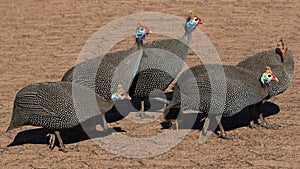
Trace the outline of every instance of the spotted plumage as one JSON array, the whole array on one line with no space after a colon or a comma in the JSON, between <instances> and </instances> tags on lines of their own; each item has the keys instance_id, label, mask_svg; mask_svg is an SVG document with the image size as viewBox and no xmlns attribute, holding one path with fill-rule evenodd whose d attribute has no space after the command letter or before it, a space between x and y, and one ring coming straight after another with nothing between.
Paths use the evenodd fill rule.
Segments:
<instances>
[{"instance_id":1,"label":"spotted plumage","mask_svg":"<svg viewBox=\"0 0 300 169\"><path fill-rule=\"evenodd\" d=\"M175 86L172 100L164 111L164 116L168 122L178 115L169 114L170 109L176 108L180 108L183 110L191 109L200 111L207 114L210 117L214 117L222 115L228 117L235 115L247 106L255 104L261 101L269 95L267 86L261 83L260 78L264 71L257 74L255 74L239 67L235 66L213 65L197 65L189 69L181 74ZM221 130L221 135L225 138L225 132ZM225 76L222 76L221 70L225 72ZM273 84L277 82L269 82ZM218 126L222 126L220 122ZM276 76L272 74L272 76Z\"/></svg>"},{"instance_id":2,"label":"spotted plumage","mask_svg":"<svg viewBox=\"0 0 300 169\"><path fill-rule=\"evenodd\" d=\"M131 97L148 97L153 90L157 89L162 91L168 87L168 86L177 75L181 69L185 60L189 48L189 44L191 36L191 32L195 29L197 25L204 22L191 11L186 23L190 23L185 26L185 33L183 37L179 39L170 39L158 40L143 44L143 55L139 64L139 73L134 77L132 85L130 87L129 92ZM83 62L68 70L62 79L62 81L72 81L88 87L95 88L96 92L105 99L110 99L111 95L111 88L119 84L113 84L112 77L117 69L125 58L137 51L135 46L127 50L111 53ZM130 78L124 76L119 78L121 82L124 77L124 81ZM138 110L140 109L140 104L134 104ZM168 69L168 72L163 71ZM132 102L136 101L134 98Z\"/></svg>"},{"instance_id":3,"label":"spotted plumage","mask_svg":"<svg viewBox=\"0 0 300 169\"><path fill-rule=\"evenodd\" d=\"M104 129L107 129L104 113L112 107L111 101L104 101L100 96L95 95L94 91L82 86L68 82L47 82L43 83L39 83L30 85L25 87L18 92L15 98L13 112L11 121L7 131L26 125L38 126L49 129L51 132L58 131L74 127L85 121L98 115L102 114L104 126ZM62 140L59 140L61 146L60 149L64 151L64 146ZM54 144L55 136L50 144L50 148L54 148ZM59 139L60 136L56 135Z\"/></svg>"},{"instance_id":4,"label":"spotted plumage","mask_svg":"<svg viewBox=\"0 0 300 169\"><path fill-rule=\"evenodd\" d=\"M129 84L125 86L121 83L126 82L134 76L137 71L140 60L143 53L143 40L145 40L145 35L149 33L150 29L144 25L146 31L141 33L139 30L141 28L137 28L136 37L136 44L129 49L105 54L104 56L100 56L93 58L74 66L65 73L61 81L67 81L82 85L87 87L93 90L100 96L105 100L110 100L113 93L112 89L116 88L120 84L124 86L124 88L129 88ZM123 76L114 73L121 67L128 70L126 71L133 72L128 75L124 73ZM126 58L133 57L128 65L122 63ZM136 65L137 69L133 69ZM117 80L115 76L119 76ZM140 23L138 27L141 27Z\"/></svg>"},{"instance_id":5,"label":"spotted plumage","mask_svg":"<svg viewBox=\"0 0 300 169\"><path fill-rule=\"evenodd\" d=\"M93 72L96 65L86 62L79 66L70 70L66 73L76 72L71 76L65 76L65 80L72 80L72 82L54 82L33 84L25 87L18 92L15 99L12 119L7 131L26 125L40 126L48 129L51 131L49 140L50 148L54 149L55 138L57 137L61 150L65 150L65 147L61 138L59 131L65 129L72 128L81 123L100 114L102 115L105 130L107 129L107 125L104 114L111 109L117 100L130 99L130 97L124 90L121 84L116 84L116 83L128 81L127 78L132 78L125 75L129 74L133 77L136 73L138 64L142 55L141 45L143 41L137 38L135 47L129 50L120 52L121 53L131 55L132 59L126 60L135 65L121 70L125 76L117 76L119 78L124 78L111 84L112 74L107 75L105 71L100 73L82 74L82 72ZM100 63L109 71L111 67L116 69L115 62L109 62L105 61ZM93 79L100 79L104 74L105 80L100 82L104 84L98 87ZM110 97L114 94L119 97L115 100ZM98 61L97 57L91 61ZM108 89L104 88L109 85ZM129 83L125 84L129 87Z\"/></svg>"},{"instance_id":6,"label":"spotted plumage","mask_svg":"<svg viewBox=\"0 0 300 169\"><path fill-rule=\"evenodd\" d=\"M287 90L289 86L291 83L294 71L294 61L292 53L287 47L287 43L282 39L280 39L277 43L275 50L274 49L258 53L242 61L238 64L236 66L240 67L249 71L257 74L258 72L262 71L264 67L269 66L271 67L274 72L276 72L276 75L280 82L276 83L272 83L268 88L269 88L269 95L267 99L266 97L266 100L272 97L282 93L286 90ZM260 105L262 104L257 104L258 108L257 109L259 112L262 127L268 127L268 126L260 110ZM250 126L252 127L254 126L253 122L252 120Z\"/></svg>"},{"instance_id":7,"label":"spotted plumage","mask_svg":"<svg viewBox=\"0 0 300 169\"><path fill-rule=\"evenodd\" d=\"M165 91L181 70L183 66L188 52L191 39L191 33L195 30L198 25L204 22L191 11L190 10L189 16L185 24L185 33L181 38L177 39L171 39L159 40L148 43L144 45L144 55L141 61L140 66L140 71L135 78L129 92L131 96L135 98L133 101L140 101L142 100L147 101L148 99L144 100L150 96L155 97L161 92ZM145 102L145 106L141 106L141 104L132 103L138 111L143 107L145 109L140 111L142 112L150 107L149 103Z\"/></svg>"},{"instance_id":8,"label":"spotted plumage","mask_svg":"<svg viewBox=\"0 0 300 169\"><path fill-rule=\"evenodd\" d=\"M74 84L66 82L50 82L44 83L33 84L25 87L18 92L15 98L13 112L12 120L8 129L8 131L15 128L25 125L41 126L53 130L60 130L74 127L80 123L79 116L82 121L87 120L87 119L99 114L96 107L91 106L95 99L96 103L98 103L100 109L104 110L103 113L106 109L110 109L110 106L106 107L100 106L100 102L104 100L94 94L94 92L87 88Z\"/></svg>"},{"instance_id":9,"label":"spotted plumage","mask_svg":"<svg viewBox=\"0 0 300 169\"><path fill-rule=\"evenodd\" d=\"M280 82L270 85L270 97L272 97L284 92L289 86L292 80L294 69L294 61L292 53L289 49L288 51L287 48L286 44L284 45L284 49L280 50L280 46L283 42L286 43L283 39L279 40L278 44L275 50L274 49L258 53L242 61L238 64L235 66L237 66L257 74L265 69L266 66L270 66L272 68L273 72L276 72L276 75Z\"/></svg>"}]
</instances>

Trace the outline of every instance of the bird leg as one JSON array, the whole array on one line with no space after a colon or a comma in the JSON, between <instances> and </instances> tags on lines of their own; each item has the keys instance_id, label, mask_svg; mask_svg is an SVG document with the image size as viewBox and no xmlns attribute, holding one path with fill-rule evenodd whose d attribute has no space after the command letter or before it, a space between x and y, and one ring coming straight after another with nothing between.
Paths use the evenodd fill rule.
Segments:
<instances>
[{"instance_id":1,"label":"bird leg","mask_svg":"<svg viewBox=\"0 0 300 169\"><path fill-rule=\"evenodd\" d=\"M64 144L59 131L54 131L55 134L58 140L59 144L59 150L64 152L73 151L80 151L78 149L74 148L70 149L70 148L67 149Z\"/></svg>"},{"instance_id":2,"label":"bird leg","mask_svg":"<svg viewBox=\"0 0 300 169\"><path fill-rule=\"evenodd\" d=\"M105 133L108 129L108 125L106 121L105 114L106 113L102 113L103 126L103 130Z\"/></svg>"},{"instance_id":3,"label":"bird leg","mask_svg":"<svg viewBox=\"0 0 300 169\"><path fill-rule=\"evenodd\" d=\"M145 108L145 103L143 99L141 102L141 109L138 113L137 116L143 119L146 118L147 118L150 119L148 118L154 119L154 116L152 116L145 114L144 110Z\"/></svg>"},{"instance_id":4,"label":"bird leg","mask_svg":"<svg viewBox=\"0 0 300 169\"><path fill-rule=\"evenodd\" d=\"M64 151L65 147L62 141L62 139L60 135L60 132L58 131L49 131L51 132L47 134L46 137L49 137L49 147L52 151L55 146L55 142L56 138L57 137L59 144L59 149L63 151Z\"/></svg>"},{"instance_id":5,"label":"bird leg","mask_svg":"<svg viewBox=\"0 0 300 169\"><path fill-rule=\"evenodd\" d=\"M256 128L260 127L268 129L276 129L279 127L275 125L268 125L265 119L261 110L261 105L264 103L261 103L257 105L253 105L256 107L256 111L259 113L260 123L259 125L254 124L254 120L251 120L250 123L250 128ZM252 114L254 114L252 105L249 109Z\"/></svg>"},{"instance_id":6,"label":"bird leg","mask_svg":"<svg viewBox=\"0 0 300 169\"><path fill-rule=\"evenodd\" d=\"M208 130L210 123L210 118L205 118L205 121L202 129L201 136L206 137L208 134Z\"/></svg>"},{"instance_id":7,"label":"bird leg","mask_svg":"<svg viewBox=\"0 0 300 169\"><path fill-rule=\"evenodd\" d=\"M65 146L63 142L59 131L54 131L55 134L58 140L59 144L59 150L65 152L66 152L66 150Z\"/></svg>"},{"instance_id":8,"label":"bird leg","mask_svg":"<svg viewBox=\"0 0 300 169\"><path fill-rule=\"evenodd\" d=\"M217 122L218 122L218 126L220 130L219 137L223 139L232 139L232 137L228 136L225 132L224 128L221 122L221 118L220 120L217 116L216 118Z\"/></svg>"},{"instance_id":9,"label":"bird leg","mask_svg":"<svg viewBox=\"0 0 300 169\"><path fill-rule=\"evenodd\" d=\"M262 113L260 112L259 111L260 115L259 113L260 121L260 125L258 126L268 129L278 129L279 126L277 125L271 125L266 123L268 122L266 122L264 117Z\"/></svg>"},{"instance_id":10,"label":"bird leg","mask_svg":"<svg viewBox=\"0 0 300 169\"><path fill-rule=\"evenodd\" d=\"M55 145L55 138L56 138L54 133L52 133L54 131L51 131L51 133L48 133L46 136L47 137L49 137L49 147L52 151Z\"/></svg>"},{"instance_id":11,"label":"bird leg","mask_svg":"<svg viewBox=\"0 0 300 169\"><path fill-rule=\"evenodd\" d=\"M179 129L179 123L177 119L175 121L176 131L180 130Z\"/></svg>"},{"instance_id":12,"label":"bird leg","mask_svg":"<svg viewBox=\"0 0 300 169\"><path fill-rule=\"evenodd\" d=\"M56 130L56 132L55 130L53 134L53 131L49 131L51 132L46 135L48 138L48 136L50 137L49 140L49 147L52 151L55 145L55 142L56 138L56 136L59 144L59 150L65 152L70 151L68 150L72 150L70 149L66 149L62 139L59 131ZM72 149L74 151L79 151L76 149Z\"/></svg>"},{"instance_id":13,"label":"bird leg","mask_svg":"<svg viewBox=\"0 0 300 169\"><path fill-rule=\"evenodd\" d=\"M253 118L250 122L249 127L253 129L253 128L257 128L257 125L255 124ZM251 106L248 108L251 115L254 115L253 106Z\"/></svg>"}]
</instances>

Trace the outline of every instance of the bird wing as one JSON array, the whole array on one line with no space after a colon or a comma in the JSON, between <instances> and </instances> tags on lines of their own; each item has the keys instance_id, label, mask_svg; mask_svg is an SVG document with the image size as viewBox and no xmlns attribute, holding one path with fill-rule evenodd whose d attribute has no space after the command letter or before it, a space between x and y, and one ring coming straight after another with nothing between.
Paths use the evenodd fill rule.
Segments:
<instances>
[{"instance_id":1,"label":"bird wing","mask_svg":"<svg viewBox=\"0 0 300 169\"><path fill-rule=\"evenodd\" d=\"M182 105L194 109L202 111L207 112L213 108L218 111L222 110L222 105L225 105L225 114L232 115L236 114L244 108L250 105L255 104L261 101L267 97L267 93L265 89L260 85L259 79L251 73L238 67L232 66L224 66L225 77L223 80L218 71L210 73L207 70L209 69L214 70L220 70L220 65L199 65L191 68L191 73L188 74L187 71L182 74L177 83L180 89L180 96L174 92L175 100L179 98ZM212 112L217 114L221 114L223 112Z\"/></svg>"}]
</instances>

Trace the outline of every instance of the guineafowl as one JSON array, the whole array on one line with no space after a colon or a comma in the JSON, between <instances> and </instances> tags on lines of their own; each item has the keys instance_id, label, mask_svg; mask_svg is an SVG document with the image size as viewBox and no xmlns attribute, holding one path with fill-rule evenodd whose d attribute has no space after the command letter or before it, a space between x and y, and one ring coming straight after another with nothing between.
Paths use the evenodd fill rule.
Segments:
<instances>
[{"instance_id":1,"label":"guineafowl","mask_svg":"<svg viewBox=\"0 0 300 169\"><path fill-rule=\"evenodd\" d=\"M82 85L93 90L100 96L105 100L110 100L112 93L111 89L114 89L118 84L127 83L127 85L122 85L128 89L130 85L128 82L131 82L127 79L132 79L138 71L140 61L143 54L143 42L146 38L146 36L150 31L149 27L139 24L136 30L136 43L133 47L129 49L106 54L106 55L93 58L74 66L65 73L61 81L66 81Z\"/></svg>"},{"instance_id":2,"label":"guineafowl","mask_svg":"<svg viewBox=\"0 0 300 169\"><path fill-rule=\"evenodd\" d=\"M88 117L92 116L88 114L96 115L94 114L100 112L96 110L93 100L96 96L97 104L103 117L104 125L104 129L106 129L107 125L104 114L111 109L116 101L126 99L131 99L121 84L131 85L130 84L127 79L133 78L137 71L142 55L142 42L148 32L148 28L139 25L136 35L136 46L128 54L129 58L124 62L133 64L133 66L125 67L119 67L120 74L115 77L121 79L121 81L116 80L114 83L121 83L114 86L112 86L113 71L109 74L108 74L111 69L116 69L113 62L101 62L103 67L107 68L107 71L97 72L98 79L103 78L100 82L101 86L94 86L90 78L96 78L89 76L84 77L88 81L77 81L78 78L73 76L67 79L73 79L73 82L63 82L41 83L27 86L18 93L15 100L13 116L11 123L7 131L20 126L30 124L28 125L41 126L50 129L53 133L50 134L50 148L53 149L55 140L55 134L58 139L61 151L65 149L59 133L61 129L71 128L80 123ZM79 67L79 70L85 70L84 67ZM79 120L77 115L80 115Z\"/></svg>"},{"instance_id":3,"label":"guineafowl","mask_svg":"<svg viewBox=\"0 0 300 169\"><path fill-rule=\"evenodd\" d=\"M146 100L145 109L149 108L150 104L147 99L151 92L156 89L162 90L166 89L181 69L189 48L188 45L191 39L191 32L200 24L204 22L191 11L185 25L185 34L179 39L172 39L158 40L144 44L143 45L143 56L139 65L139 69L141 72L136 75L129 90L130 96L133 96L132 103L137 110L141 110L141 100ZM98 57L88 60L77 65L68 70L63 77L61 81L72 81L95 89L99 92L101 96L107 99L110 97L110 86L111 78L115 70L124 59L135 51L135 47L130 49L107 54L103 57ZM168 72L164 72L164 70L168 70ZM148 33L149 29L145 31ZM144 113L139 114L143 115Z\"/></svg>"},{"instance_id":4,"label":"guineafowl","mask_svg":"<svg viewBox=\"0 0 300 169\"><path fill-rule=\"evenodd\" d=\"M294 61L292 53L287 47L287 43L282 39L280 39L277 43L275 50L270 50L258 53L242 61L238 64L236 66L246 69L254 73L258 73L263 70L261 69L267 65L273 68L271 69L276 72L276 76L281 80L277 83L274 83L268 87L272 90L270 90L269 95L267 99L282 93L288 88L291 83L294 70ZM261 122L260 126L268 128L273 126L267 124L264 118L260 109L261 103L259 103L256 108L259 113L260 118ZM250 122L250 127L256 127L253 121Z\"/></svg>"},{"instance_id":5,"label":"guineafowl","mask_svg":"<svg viewBox=\"0 0 300 169\"><path fill-rule=\"evenodd\" d=\"M18 92L15 98L13 112L11 121L7 131L26 125L39 126L50 130L49 136L50 136L49 144L51 149L54 149L55 140L55 136L57 137L60 150L65 151L65 147L60 135L60 130L62 130L75 127L83 122L100 114L102 115L103 123L103 129L107 130L107 125L104 114L106 112L113 106L113 101L117 100L130 99L128 94L124 93L120 96L120 90L114 94L114 100L105 100L97 95L92 90L77 84L73 84L69 82L46 82L29 85L25 87Z\"/></svg>"},{"instance_id":6,"label":"guineafowl","mask_svg":"<svg viewBox=\"0 0 300 169\"><path fill-rule=\"evenodd\" d=\"M135 78L129 92L132 98L132 102L134 106L137 110L141 110L137 116L144 117L149 117L143 112L150 108L150 104L149 99L150 94L154 97L157 91L165 91L180 71L186 58L188 52L191 39L191 33L195 30L198 25L204 22L193 12L189 10L189 15L187 20L185 24L185 33L181 38L177 39L172 39L158 40L148 43L144 45L144 55L141 61L140 67L140 71Z\"/></svg>"},{"instance_id":7,"label":"guineafowl","mask_svg":"<svg viewBox=\"0 0 300 169\"><path fill-rule=\"evenodd\" d=\"M267 81L262 81L261 78L257 78L257 75L249 71L236 66L215 65L199 65L192 67L181 74L174 88L173 98L166 108L163 112L165 119L170 122L176 118L179 112L179 107L183 110L190 109L197 110L207 114L209 118L216 117L217 119L221 115L230 117L236 114L246 107L258 103L269 95L269 83L275 83L270 81L278 80L274 74L267 72ZM220 137L224 138L228 138L220 121L218 123L220 131ZM225 77L220 76L222 70L225 72ZM169 113L172 108L178 111L172 111L173 115ZM258 74L262 77L266 75L260 73ZM198 94L194 92L198 90ZM225 90L222 87L224 84ZM210 72L212 69L214 72Z\"/></svg>"},{"instance_id":8,"label":"guineafowl","mask_svg":"<svg viewBox=\"0 0 300 169\"><path fill-rule=\"evenodd\" d=\"M142 26L140 22L136 31L136 42L133 47L127 50L123 50L105 54L104 56L100 56L90 59L72 67L64 74L61 81L67 81L77 83L92 89L95 89L96 85L97 85L96 80L97 73L107 72L106 74L100 74L105 77L104 83L110 83L114 72L118 66L123 67L131 67L128 65L120 65L120 63L130 56L134 55L138 52L138 54L142 54L143 45L143 41L146 39L146 35L151 32L148 26ZM139 66L140 56L136 58L132 59L132 60L136 59L136 65L130 65L134 68ZM106 95L101 95L109 100L110 94ZM137 29L143 29L142 31ZM125 77L125 79L127 78L129 77ZM134 63L129 63L132 64Z\"/></svg>"}]
</instances>

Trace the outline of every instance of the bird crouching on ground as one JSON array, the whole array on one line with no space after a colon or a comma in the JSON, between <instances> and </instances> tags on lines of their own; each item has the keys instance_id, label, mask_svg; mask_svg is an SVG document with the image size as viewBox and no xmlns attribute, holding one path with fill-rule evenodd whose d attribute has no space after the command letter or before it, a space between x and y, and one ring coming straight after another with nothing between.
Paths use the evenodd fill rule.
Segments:
<instances>
[{"instance_id":1,"label":"bird crouching on ground","mask_svg":"<svg viewBox=\"0 0 300 169\"><path fill-rule=\"evenodd\" d=\"M269 94L268 86L265 86L266 82L271 83L277 80L275 74L269 74L272 76L267 75L267 81L263 81L251 72L236 66L214 65L198 65L193 67L192 67L181 74L174 89L173 97L167 107L163 112L166 121L170 123L173 121L178 122L176 118L185 110L190 109L199 111L206 114L209 120L217 120L221 138L229 138L225 132L220 118L221 116L230 117L238 113L246 107L257 103L266 98ZM225 77L220 76L220 71L224 71ZM261 71L259 76L264 76ZM225 89L219 86L224 85ZM203 129L204 136L206 131Z\"/></svg>"},{"instance_id":2,"label":"bird crouching on ground","mask_svg":"<svg viewBox=\"0 0 300 169\"><path fill-rule=\"evenodd\" d=\"M262 114L261 109L261 104L272 97L280 94L287 90L291 83L294 71L294 61L292 51L287 48L287 42L283 39L279 39L277 43L276 48L271 50L261 52L247 58L236 65L237 66L247 70L254 73L258 75L259 72L263 70L266 66L270 66L275 73L276 71L276 76L280 79L278 83L273 83L269 85L269 96L263 101L255 106L259 114L260 120L259 127L272 128L276 128L275 125L269 125L265 120ZM253 128L257 127L252 119L250 123L250 127ZM251 113L253 110L251 108Z\"/></svg>"},{"instance_id":3,"label":"bird crouching on ground","mask_svg":"<svg viewBox=\"0 0 300 169\"><path fill-rule=\"evenodd\" d=\"M198 17L193 11L189 11L188 17L184 26L185 32L181 38L177 39L168 39L158 40L151 42L147 43L143 46L144 48L144 55L142 58L140 66L140 71L135 78L131 87L130 88L129 92L132 99L132 103L137 110L139 110L138 116L142 117L149 117L143 112L148 110L151 106L149 101L149 97L156 97L160 95L159 92L162 93L167 90L168 93L172 90L167 88L172 82L181 70L183 66L186 59L191 41L192 33L197 27L198 25L203 24L203 20Z\"/></svg>"},{"instance_id":4,"label":"bird crouching on ground","mask_svg":"<svg viewBox=\"0 0 300 169\"><path fill-rule=\"evenodd\" d=\"M123 50L115 52L105 54L104 56L99 56L88 60L76 65L68 70L63 76L62 81L66 81L74 83L79 84L93 90L100 96L106 100L111 100L112 91L111 90L115 89L121 83L123 87L128 89L130 85L130 80L134 77L138 70L141 58L143 54L143 42L151 31L148 27L139 23L136 29L135 42L134 46L127 50ZM126 85L122 84L126 82ZM115 72L118 71L118 73Z\"/></svg>"},{"instance_id":5,"label":"bird crouching on ground","mask_svg":"<svg viewBox=\"0 0 300 169\"><path fill-rule=\"evenodd\" d=\"M11 122L7 130L7 132L13 129L26 125L38 126L49 129L49 145L50 149L54 149L56 137L58 139L59 149L63 151L67 151L60 135L61 130L72 128L83 123L87 120L101 114L103 122L103 130L106 131L108 127L106 122L104 113L108 111L113 106L113 102L118 101L116 100L130 99L129 95L125 93L121 93L120 89L111 97L115 99L107 101L100 97L91 90L85 87L67 82L47 82L43 83L39 83L30 85L25 87L18 92L15 98Z\"/></svg>"}]
</instances>

